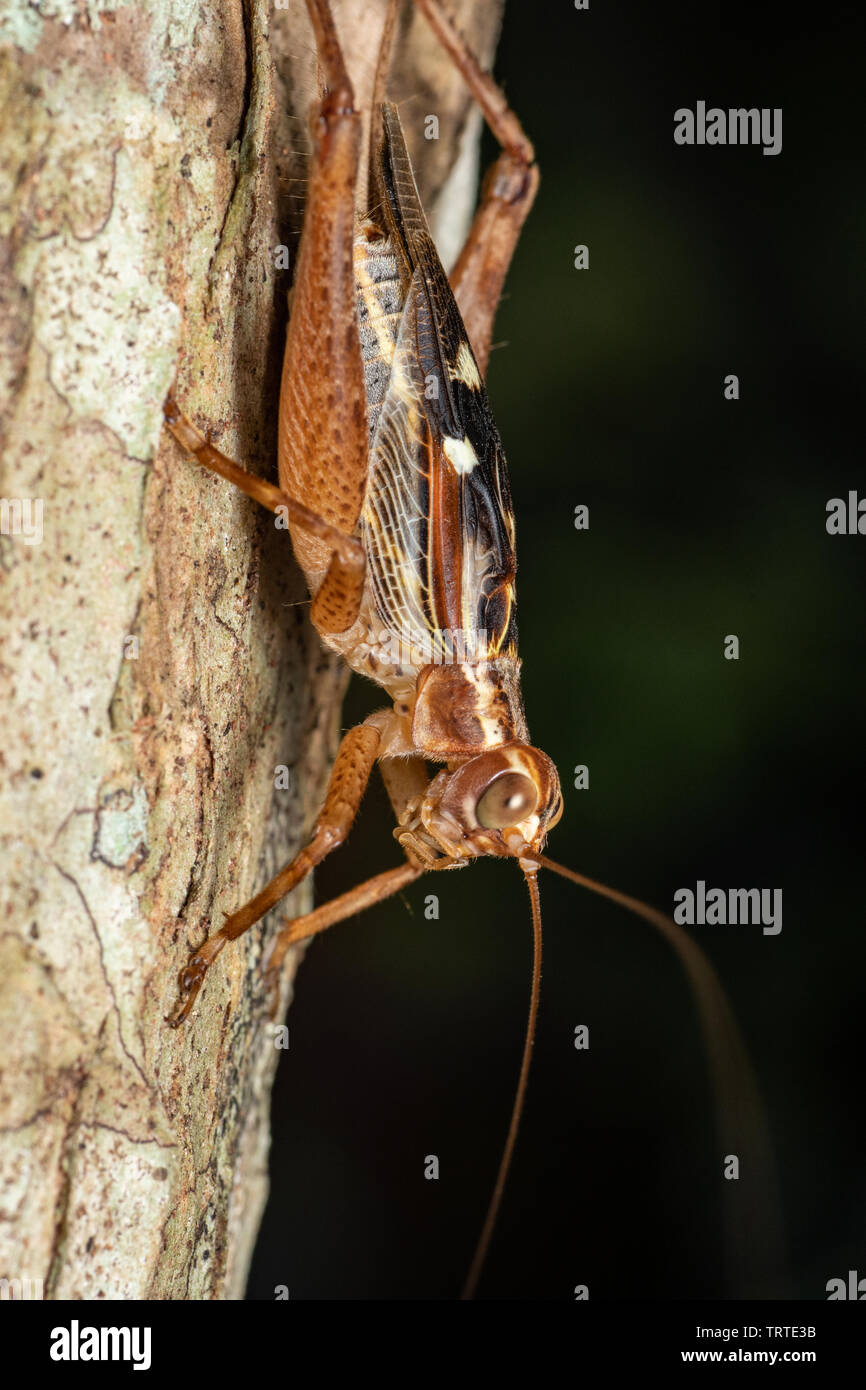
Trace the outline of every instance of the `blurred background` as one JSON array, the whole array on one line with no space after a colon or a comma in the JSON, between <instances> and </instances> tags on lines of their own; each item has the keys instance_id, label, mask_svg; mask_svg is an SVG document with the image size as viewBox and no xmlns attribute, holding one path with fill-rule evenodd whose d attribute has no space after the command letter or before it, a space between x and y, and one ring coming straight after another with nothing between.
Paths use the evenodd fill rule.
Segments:
<instances>
[{"instance_id":1,"label":"blurred background","mask_svg":"<svg viewBox=\"0 0 866 1390\"><path fill-rule=\"evenodd\" d=\"M510 465L517 520L524 696L533 741L559 765L566 811L547 848L555 859L670 911L678 887L781 887L783 932L765 937L758 926L692 927L726 986L760 1080L778 1164L788 1252L784 1281L765 1291L821 1300L828 1279L866 1270L866 1123L862 1101L864 936L862 839L865 538L826 535L826 501L866 487L861 425L864 215L861 92L864 18L855 5L808 9L808 28L784 5L543 6L508 4L496 70L537 149L543 179L498 316L488 387ZM436 1299L456 1296L478 1235L505 1135L525 1027L531 956L528 903L517 867L486 862L419 881L408 893L314 941L301 968L274 1097L271 1196L253 1266L249 1297L356 1299ZM541 882L546 944L540 1024L517 1155L479 1297L567 1299L585 1282L593 1299L729 1297L742 1292L724 1271L721 1163L708 1071L693 1004L679 963L649 925L549 874ZM754 147L676 147L673 111L696 104L784 108L783 152L770 158ZM377 779L347 847L316 875L318 902L399 861L388 803ZM346 728L382 701L356 678L345 709ZM740 401L723 399L726 374L739 375ZM589 245L590 270L572 268L576 244ZM740 661L723 660L723 639L739 636ZM575 505L590 507L590 530L574 530ZM424 1180L426 1154L439 1156L440 1181ZM575 765L589 766L589 790L573 790ZM573 1048L577 1025L590 1027L590 1051ZM439 920L423 915L428 894L439 896Z\"/></svg>"}]
</instances>

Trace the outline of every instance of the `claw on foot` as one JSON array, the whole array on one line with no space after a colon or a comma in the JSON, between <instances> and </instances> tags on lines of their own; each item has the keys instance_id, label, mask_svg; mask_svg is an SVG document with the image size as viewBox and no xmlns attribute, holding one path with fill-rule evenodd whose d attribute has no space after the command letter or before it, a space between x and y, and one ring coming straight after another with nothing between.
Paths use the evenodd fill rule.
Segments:
<instances>
[{"instance_id":1,"label":"claw on foot","mask_svg":"<svg viewBox=\"0 0 866 1390\"><path fill-rule=\"evenodd\" d=\"M174 1011L165 1017L165 1021L171 1026L176 1028L186 1020L199 992L207 970L225 944L225 938L218 934L208 939L193 956L187 966L179 972L178 982L181 997Z\"/></svg>"}]
</instances>

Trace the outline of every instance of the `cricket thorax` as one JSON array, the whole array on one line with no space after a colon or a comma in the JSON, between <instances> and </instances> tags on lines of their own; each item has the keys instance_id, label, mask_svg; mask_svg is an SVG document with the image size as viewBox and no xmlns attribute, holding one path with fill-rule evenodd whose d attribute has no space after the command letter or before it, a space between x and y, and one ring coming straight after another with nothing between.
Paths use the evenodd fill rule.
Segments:
<instances>
[{"instance_id":1,"label":"cricket thorax","mask_svg":"<svg viewBox=\"0 0 866 1390\"><path fill-rule=\"evenodd\" d=\"M427 667L420 674L417 685L412 720L412 735L415 748L434 759L463 757L516 740L527 743L528 737L520 687L520 662L513 656L493 660Z\"/></svg>"}]
</instances>

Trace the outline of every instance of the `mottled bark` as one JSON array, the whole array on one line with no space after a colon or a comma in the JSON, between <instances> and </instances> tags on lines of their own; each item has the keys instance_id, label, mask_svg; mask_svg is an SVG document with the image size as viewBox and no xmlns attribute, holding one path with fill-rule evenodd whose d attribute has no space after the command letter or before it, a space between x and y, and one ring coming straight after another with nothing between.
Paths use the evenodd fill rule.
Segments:
<instances>
[{"instance_id":1,"label":"mottled bark","mask_svg":"<svg viewBox=\"0 0 866 1390\"><path fill-rule=\"evenodd\" d=\"M315 80L311 37L300 0L285 9L256 0L6 0L0 7L2 107L0 496L6 500L0 549L2 592L2 933L0 937L0 1277L41 1280L45 1296L59 1298L240 1298L267 1190L268 1096L279 1052L260 970L281 912L218 961L187 1027L174 1033L162 1021L176 997L176 973L213 921L248 897L300 842L320 801L337 726L343 677L313 633L285 532L222 481L196 470L162 429L161 402L174 379L182 406L232 456L273 477L277 387L290 272L278 269L281 243L293 251L303 204L307 108ZM392 81L447 257L454 255L474 194L477 123L464 88L417 15L405 14ZM383 9L377 0L346 0L334 8L361 100L369 88ZM466 0L451 7L487 58L498 26L498 3ZM424 141L424 116L439 116L439 141ZM287 904L290 914L310 905L308 884Z\"/></svg>"}]
</instances>

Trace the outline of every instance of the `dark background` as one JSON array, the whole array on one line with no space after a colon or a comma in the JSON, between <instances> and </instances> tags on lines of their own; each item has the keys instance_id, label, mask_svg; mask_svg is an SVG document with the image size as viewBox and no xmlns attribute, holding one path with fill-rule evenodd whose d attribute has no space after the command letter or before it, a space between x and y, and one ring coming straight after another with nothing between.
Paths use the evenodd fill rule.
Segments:
<instances>
[{"instance_id":1,"label":"dark background","mask_svg":"<svg viewBox=\"0 0 866 1390\"><path fill-rule=\"evenodd\" d=\"M855 7L740 6L527 4L509 3L496 70L537 148L543 181L499 313L488 387L510 464L517 519L524 695L533 740L556 760L564 783L565 814L548 847L554 858L669 910L680 886L782 887L785 925L775 938L755 927L693 927L725 983L760 1078L779 1166L788 1244L787 1295L823 1299L828 1278L866 1272L862 1010L863 575L866 537L828 537L826 500L865 486L861 413L864 220L861 89L864 24ZM405 895L315 941L302 966L274 1100L271 1194L248 1295L268 1299L280 1283L296 1298L453 1298L476 1241L503 1142L522 1043L531 963L527 898L516 866L488 862L422 880ZM540 1025L518 1153L479 1296L568 1299L579 1282L597 1299L731 1296L743 1291L724 1274L720 1148L699 1028L680 964L648 925L549 874L542 878L546 952ZM783 153L766 158L759 147L676 147L672 113L701 99L718 106L783 107ZM348 846L316 877L319 902L398 860L389 808L377 780ZM356 679L345 712L346 727L382 699ZM575 244L589 244L590 271L572 269ZM740 636L740 661L722 659L725 634ZM574 791L572 767L589 764L590 790ZM590 531L573 530L575 504L590 506ZM590 1052L574 1051L573 1029L590 1025ZM741 400L724 401L723 378L739 375ZM423 1159L435 1152L441 1180L424 1181ZM439 895L439 921L424 919L424 896Z\"/></svg>"}]
</instances>

